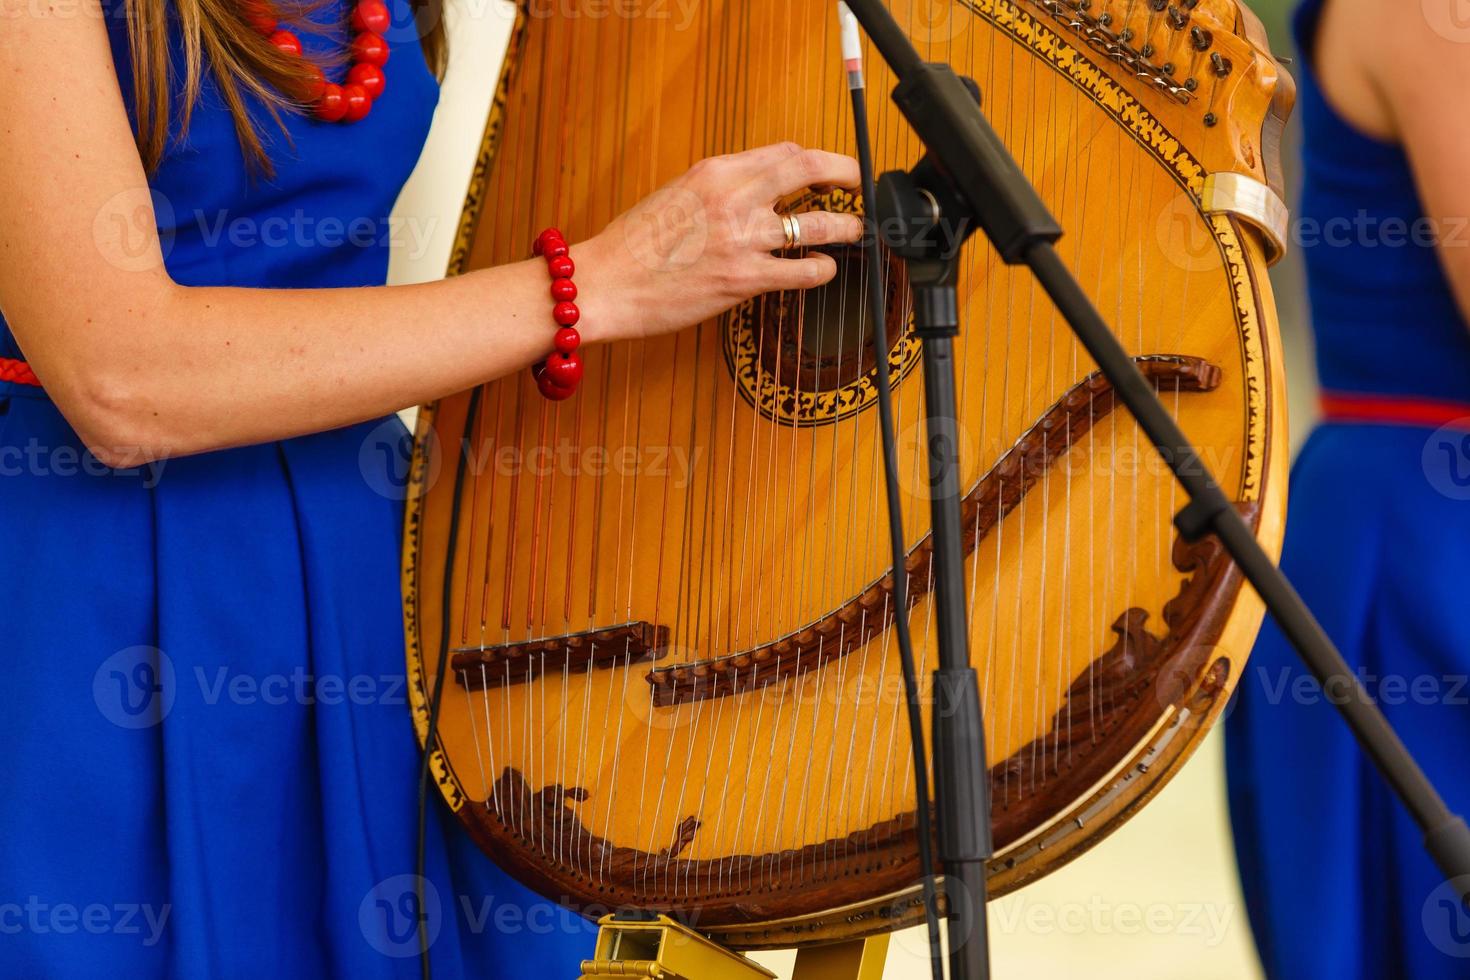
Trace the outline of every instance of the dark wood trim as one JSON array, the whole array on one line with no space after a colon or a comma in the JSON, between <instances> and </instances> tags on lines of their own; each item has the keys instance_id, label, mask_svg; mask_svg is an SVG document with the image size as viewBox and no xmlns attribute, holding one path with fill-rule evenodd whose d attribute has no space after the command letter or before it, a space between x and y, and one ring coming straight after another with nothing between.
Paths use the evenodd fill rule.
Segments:
<instances>
[{"instance_id":1,"label":"dark wood trim","mask_svg":"<svg viewBox=\"0 0 1470 980\"><path fill-rule=\"evenodd\" d=\"M695 860L680 858L702 826L693 814L681 819L674 839L655 851L615 845L588 828L572 805L592 798L587 788L554 784L535 791L517 769L501 771L486 802L467 802L460 812L476 840L523 882L577 911L627 907L658 910L711 927L763 922L800 915L815 907L838 908L851 899L853 878L862 878L864 894L899 893L916 881L915 814L910 812L837 838L777 852ZM1212 663L1212 652L1241 584L1239 573L1214 537L1190 544L1177 539L1171 556L1176 567L1187 574L1178 594L1163 607L1163 635L1151 633L1147 611L1127 609L1114 622L1115 641L1070 688L1047 733L990 769L995 846L1002 849L1059 815L1116 766L1118 746L1139 744L1168 708L1186 695ZM1241 508L1250 523L1258 519L1255 504ZM1078 717L1090 717L1089 725L1074 724Z\"/></svg>"},{"instance_id":2,"label":"dark wood trim","mask_svg":"<svg viewBox=\"0 0 1470 980\"><path fill-rule=\"evenodd\" d=\"M463 647L452 650L451 667L459 684L469 691L527 683L548 672L561 672L564 668L580 672L590 669L606 669L661 658L668 653L669 628L641 621L551 638L483 647Z\"/></svg>"},{"instance_id":3,"label":"dark wood trim","mask_svg":"<svg viewBox=\"0 0 1470 980\"><path fill-rule=\"evenodd\" d=\"M771 643L729 655L654 669L647 676L656 706L665 707L693 701L732 696L819 669L859 649L890 626L893 615L893 577L891 573L868 586L860 594L821 619ZM1092 373L1065 392L967 494L962 503L962 525L965 529L964 551L968 554L1022 499L1053 462L1069 451L1094 424L1111 413L1114 403L1112 387L1100 373ZM1178 355L1147 355L1134 358L1141 371L1155 384L1183 392L1208 392L1219 386L1220 370L1202 359ZM906 563L909 604L916 604L931 588L932 539L927 534L909 553Z\"/></svg>"}]
</instances>

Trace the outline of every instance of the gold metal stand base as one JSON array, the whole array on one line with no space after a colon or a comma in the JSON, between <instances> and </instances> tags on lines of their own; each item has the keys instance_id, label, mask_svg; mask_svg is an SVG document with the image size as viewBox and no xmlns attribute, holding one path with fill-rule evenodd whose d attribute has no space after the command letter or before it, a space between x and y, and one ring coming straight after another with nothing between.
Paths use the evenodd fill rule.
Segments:
<instances>
[{"instance_id":1,"label":"gold metal stand base","mask_svg":"<svg viewBox=\"0 0 1470 980\"><path fill-rule=\"evenodd\" d=\"M581 980L640 977L656 980L775 980L776 975L748 958L723 947L664 915L645 920L608 915L602 918L594 958L581 963ZM861 941L799 949L792 980L881 980L890 937L886 934Z\"/></svg>"},{"instance_id":2,"label":"gold metal stand base","mask_svg":"<svg viewBox=\"0 0 1470 980\"><path fill-rule=\"evenodd\" d=\"M885 933L874 937L837 944L802 948L798 951L792 980L882 980L890 941L890 934Z\"/></svg>"}]
</instances>

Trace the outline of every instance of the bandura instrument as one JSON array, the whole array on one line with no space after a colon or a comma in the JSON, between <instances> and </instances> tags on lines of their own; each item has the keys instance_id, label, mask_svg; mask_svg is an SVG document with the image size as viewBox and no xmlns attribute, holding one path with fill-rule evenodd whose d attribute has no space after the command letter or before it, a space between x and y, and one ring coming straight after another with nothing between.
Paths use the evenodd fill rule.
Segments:
<instances>
[{"instance_id":1,"label":"bandura instrument","mask_svg":"<svg viewBox=\"0 0 1470 980\"><path fill-rule=\"evenodd\" d=\"M559 404L541 398L526 371L425 407L418 423L403 565L412 707L421 740L440 692L432 777L475 841L533 889L586 914L627 907L675 913L731 948L784 947L874 934L918 921L914 786L892 623L908 616L927 676L935 661L918 351L903 269L885 257L890 350L875 350L865 315L861 251L835 248L839 278L816 291L763 296L681 334L591 349L580 394ZM1170 524L1183 495L1025 270L1004 265L978 236L965 250L959 280L964 327L957 349L970 644L985 707L997 852L989 873L998 894L1058 867L1105 838L1175 774L1226 705L1263 613L1213 539L1185 544ZM1287 453L1277 326L1266 271L1285 238L1276 149L1294 86L1268 52L1260 23L1234 0L905 0L893 10L923 53L977 80L988 116L1067 232L1058 247L1269 550L1281 544ZM535 232L554 223L575 243L703 157L785 140L847 153L854 147L833 5L825 0L539 0L521 5L465 211L451 273L526 258ZM880 356L893 371L907 544L908 608L894 608L873 377ZM893 78L869 55L877 169L910 167L923 151L885 96ZM814 190L783 206L858 211L863 203L847 192Z\"/></svg>"}]
</instances>

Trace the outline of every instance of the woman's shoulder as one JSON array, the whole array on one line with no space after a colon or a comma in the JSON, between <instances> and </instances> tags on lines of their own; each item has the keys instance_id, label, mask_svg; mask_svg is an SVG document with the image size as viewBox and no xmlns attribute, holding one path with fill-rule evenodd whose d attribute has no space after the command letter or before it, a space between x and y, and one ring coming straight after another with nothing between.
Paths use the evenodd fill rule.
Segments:
<instances>
[{"instance_id":1,"label":"woman's shoulder","mask_svg":"<svg viewBox=\"0 0 1470 980\"><path fill-rule=\"evenodd\" d=\"M1294 24L1296 40L1301 56L1302 70L1315 85L1321 100L1334 117L1358 135L1378 144L1397 143L1393 112L1383 89L1376 79L1378 50L1383 28L1378 22L1380 0L1306 0L1298 9Z\"/></svg>"}]
</instances>

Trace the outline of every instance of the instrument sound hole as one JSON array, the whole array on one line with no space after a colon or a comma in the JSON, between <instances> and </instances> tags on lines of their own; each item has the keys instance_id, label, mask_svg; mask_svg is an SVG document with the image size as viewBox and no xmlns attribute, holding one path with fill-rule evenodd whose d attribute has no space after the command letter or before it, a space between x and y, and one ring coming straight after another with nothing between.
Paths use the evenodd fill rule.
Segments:
<instances>
[{"instance_id":1,"label":"instrument sound hole","mask_svg":"<svg viewBox=\"0 0 1470 980\"><path fill-rule=\"evenodd\" d=\"M819 249L835 259L839 271L833 281L811 290L783 293L763 298L759 305L762 368L782 385L806 391L830 391L851 384L873 369L876 362L873 324L867 296L869 276L862 248L844 246ZM882 249L887 337L891 351L904 333L911 305L903 265Z\"/></svg>"}]
</instances>

